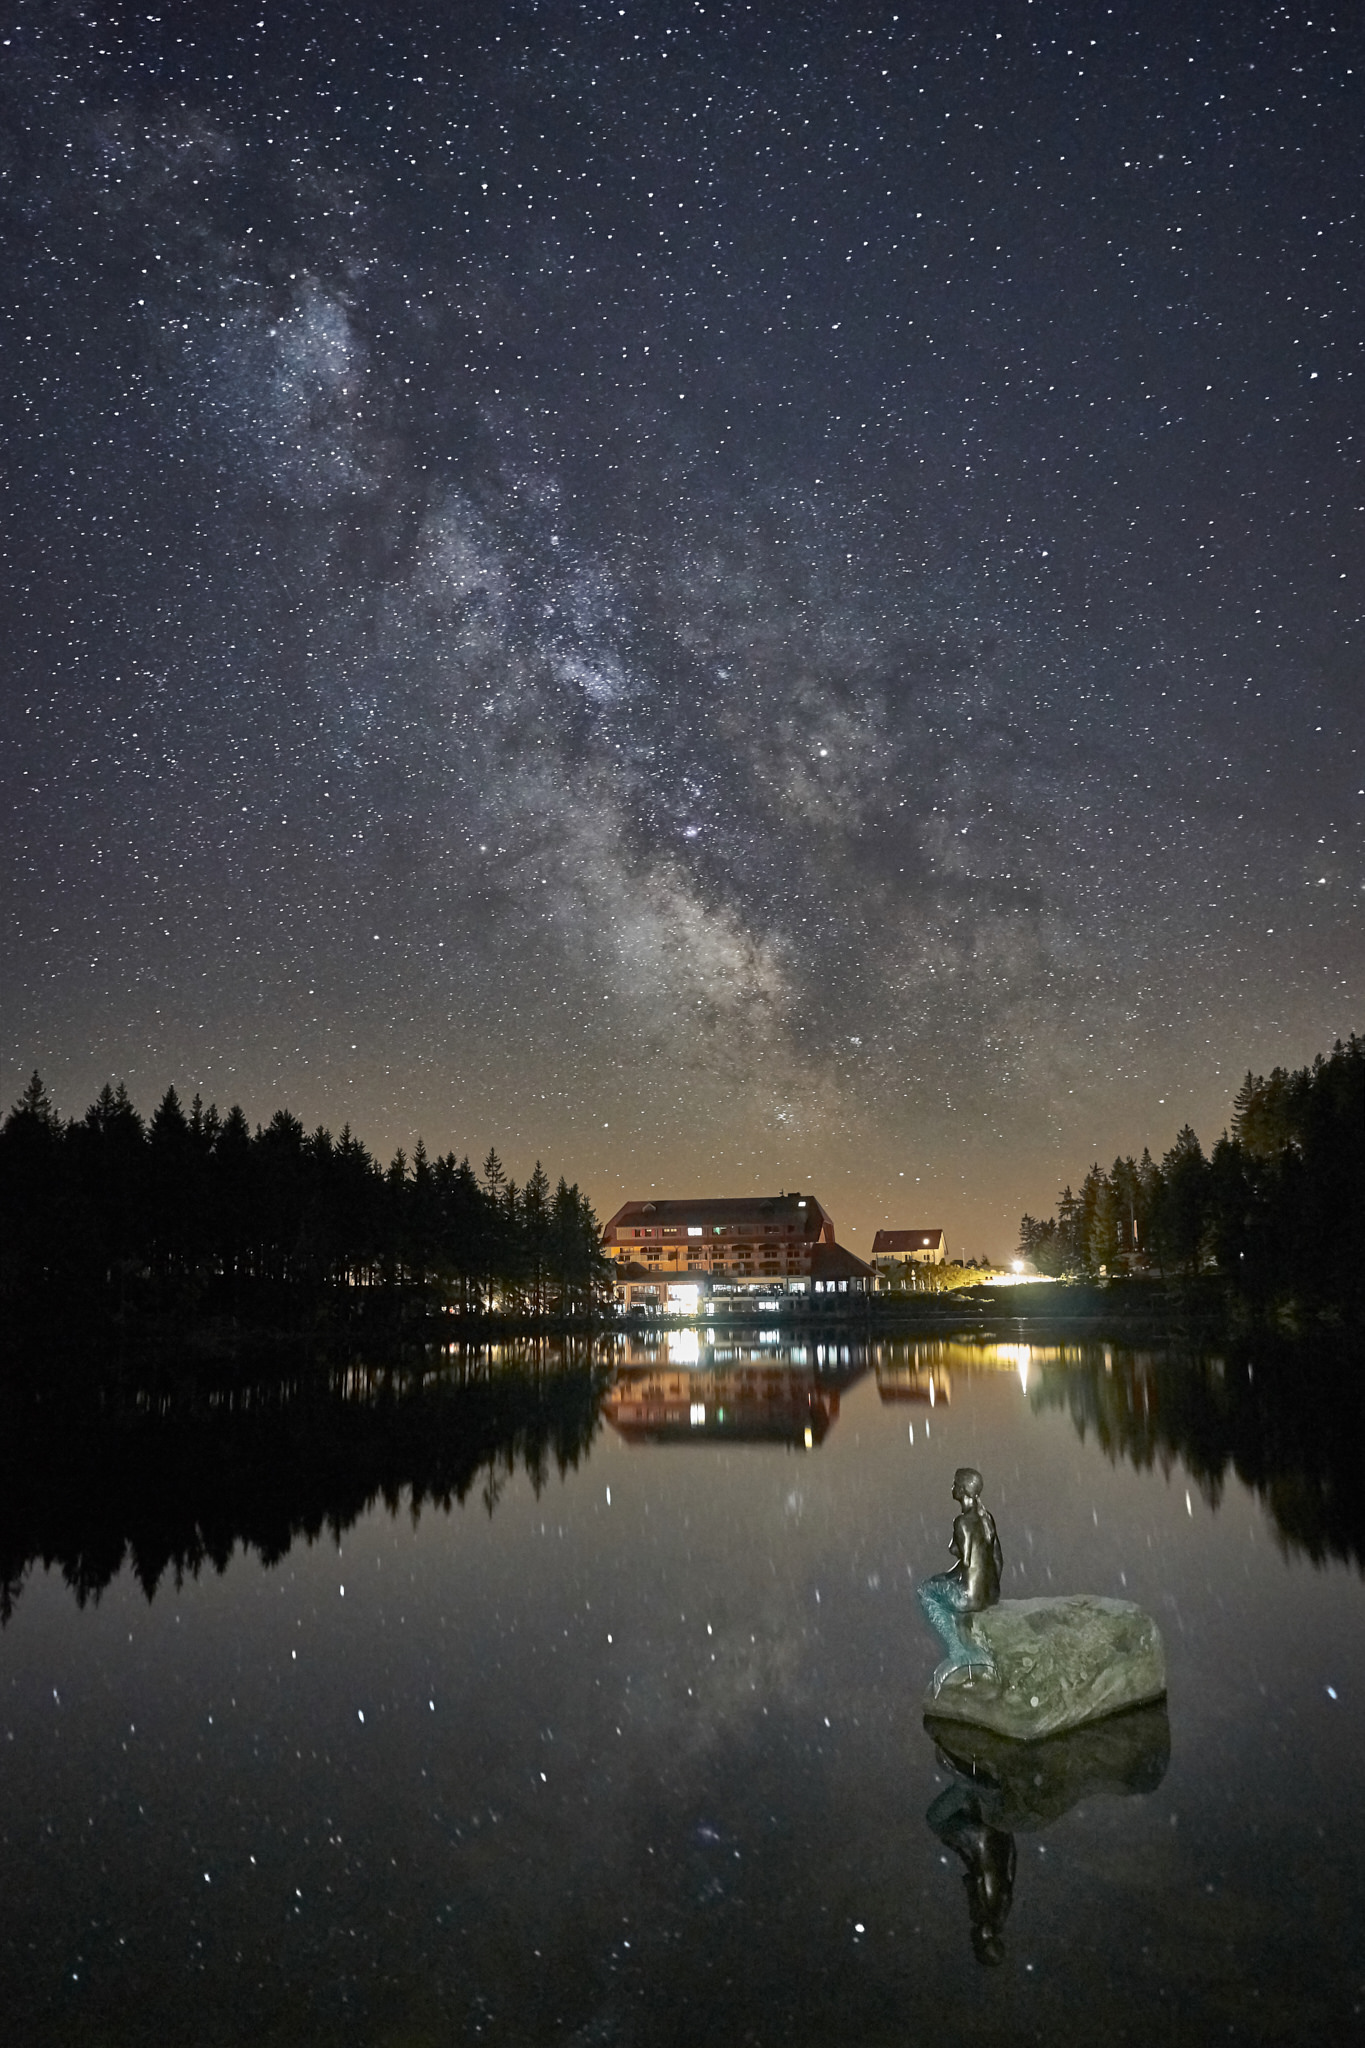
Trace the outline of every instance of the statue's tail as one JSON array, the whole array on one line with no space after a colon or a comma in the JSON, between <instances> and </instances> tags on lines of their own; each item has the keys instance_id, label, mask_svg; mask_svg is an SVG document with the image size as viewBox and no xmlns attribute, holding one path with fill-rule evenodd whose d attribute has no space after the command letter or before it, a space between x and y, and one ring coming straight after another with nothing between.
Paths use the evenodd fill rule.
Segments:
<instances>
[{"instance_id":1,"label":"statue's tail","mask_svg":"<svg viewBox=\"0 0 1365 2048\"><path fill-rule=\"evenodd\" d=\"M935 1670L932 1685L933 1695L937 1697L947 1679L956 1674L965 1674L967 1683L975 1676L994 1677L997 1671L989 1652L970 1634L970 1615L961 1611L958 1605L961 1589L949 1576L940 1575L921 1582L916 1589L921 1610L948 1653Z\"/></svg>"}]
</instances>

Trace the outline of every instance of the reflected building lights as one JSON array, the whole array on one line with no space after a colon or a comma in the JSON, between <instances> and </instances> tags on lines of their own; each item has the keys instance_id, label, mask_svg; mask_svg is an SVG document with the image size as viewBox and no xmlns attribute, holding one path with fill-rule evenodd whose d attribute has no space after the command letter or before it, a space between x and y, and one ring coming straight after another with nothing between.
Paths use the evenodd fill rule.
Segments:
<instances>
[{"instance_id":1,"label":"reflected building lights","mask_svg":"<svg viewBox=\"0 0 1365 2048\"><path fill-rule=\"evenodd\" d=\"M1032 1347L1025 1344L1003 1344L997 1347L1000 1358L1011 1363L1017 1370L1022 1391L1027 1394L1029 1381L1029 1370L1032 1357Z\"/></svg>"},{"instance_id":2,"label":"reflected building lights","mask_svg":"<svg viewBox=\"0 0 1365 2048\"><path fill-rule=\"evenodd\" d=\"M822 1442L838 1417L841 1393L863 1375L866 1365L833 1359L813 1364L793 1360L786 1352L753 1344L708 1345L704 1354L682 1359L674 1353L671 1337L685 1333L669 1333L668 1345L634 1345L618 1365L602 1400L602 1413L609 1424L626 1442L658 1444L726 1440L813 1450Z\"/></svg>"}]
</instances>

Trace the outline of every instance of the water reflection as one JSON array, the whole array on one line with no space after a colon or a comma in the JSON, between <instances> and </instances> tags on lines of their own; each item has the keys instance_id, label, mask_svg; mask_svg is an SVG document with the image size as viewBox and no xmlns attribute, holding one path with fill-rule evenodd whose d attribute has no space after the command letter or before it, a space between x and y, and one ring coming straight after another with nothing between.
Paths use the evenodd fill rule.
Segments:
<instances>
[{"instance_id":1,"label":"water reflection","mask_svg":"<svg viewBox=\"0 0 1365 2048\"><path fill-rule=\"evenodd\" d=\"M973 1952L980 1963L993 1965L1004 1961L1003 1927L1012 1903L1016 1865L1016 1849L1013 1835L990 1825L983 1814L981 1795L959 1783L949 1787L932 1802L925 1819L942 1842L959 1856L966 1867L963 1882L967 1895Z\"/></svg>"},{"instance_id":2,"label":"water reflection","mask_svg":"<svg viewBox=\"0 0 1365 2048\"><path fill-rule=\"evenodd\" d=\"M433 1352L417 1369L364 1365L223 1384L124 1373L117 1386L0 1385L0 1623L7 1618L35 1561L56 1566L81 1601L97 1596L128 1561L150 1598L164 1579L224 1569L238 1544L274 1564L299 1537L338 1536L375 1503L449 1509L476 1495L491 1514L513 1473L524 1469L536 1489L580 1463L604 1421L625 1441L755 1444L813 1451L828 1438L849 1388L870 1371L882 1403L950 1404L956 1377L989 1372L1016 1376L1034 1409L1064 1408L1082 1439L1141 1469L1183 1466L1210 1505L1217 1505L1230 1470L1258 1495L1286 1549L1365 1564L1365 1492L1357 1482L1365 1429L1365 1374L1354 1359L1285 1345L1213 1355L1171 1346L998 1341L977 1337L865 1341L832 1333L798 1343L776 1330L739 1335L701 1326L595 1340L541 1340Z\"/></svg>"},{"instance_id":3,"label":"water reflection","mask_svg":"<svg viewBox=\"0 0 1365 2048\"><path fill-rule=\"evenodd\" d=\"M562 1475L581 1462L600 1426L600 1401L608 1377L599 1346L526 1342L443 1355L439 1369L413 1372L353 1365L340 1370L168 1393L160 1382L54 1400L38 1389L9 1390L0 1421L0 1623L7 1622L34 1562L57 1567L81 1604L97 1598L128 1561L149 1600L169 1573L177 1585L209 1565L222 1574L238 1545L275 1565L298 1539L341 1534L382 1499L394 1515L405 1505L415 1519L426 1505L448 1511L476 1493L490 1515L512 1474L523 1469L538 1494L554 1469Z\"/></svg>"},{"instance_id":4,"label":"water reflection","mask_svg":"<svg viewBox=\"0 0 1365 2048\"><path fill-rule=\"evenodd\" d=\"M878 1359L875 1366L876 1383L882 1403L909 1402L935 1407L950 1404L952 1389L951 1374L941 1361L926 1361L917 1355L905 1358L885 1357Z\"/></svg>"},{"instance_id":5,"label":"water reflection","mask_svg":"<svg viewBox=\"0 0 1365 2048\"><path fill-rule=\"evenodd\" d=\"M1354 1468L1359 1400L1302 1354L1216 1362L1186 1352L969 1340L795 1343L697 1329L647 1341L512 1348L218 1387L129 1372L117 1387L0 1389L0 1562L12 1581L50 1557L52 1582L27 1585L3 1648L0 1996L8 2041L118 2044L200 2038L206 2011L222 2043L488 2041L861 2043L878 2048L934 2035L953 2012L983 2041L1207 2037L1343 2038L1361 1989L1342 1930L1360 1923L1365 1587L1349 1572L1286 1571L1237 1485L1216 1528L1159 1481L1160 1460L1267 1473L1266 1506L1317 1542L1352 1534L1337 1497ZM1085 1586L1136 1559L1134 1593L1158 1612L1172 1653L1174 1754L1160 1791L1145 1801L1094 1796L1151 1789L1166 1764L1165 1716L1113 1722L1022 1751L955 1724L926 1741L915 1703L932 1659L914 1589L942 1561L949 1476L969 1457L1000 1488L1006 1556L1030 1558L1027 1591ZM687 1456L629 1446L609 1419L655 1374L688 1395ZM690 1417L724 1386L752 1395L753 1437L697 1434ZM170 1578L225 1563L238 1543L254 1557L176 1601ZM832 1420L818 1453L787 1432L815 1401ZM58 1572L83 1596L108 1582L100 1616L75 1613ZM159 1597L145 1611L130 1563ZM326 1538L345 1529L345 1571Z\"/></svg>"},{"instance_id":6,"label":"water reflection","mask_svg":"<svg viewBox=\"0 0 1365 2048\"><path fill-rule=\"evenodd\" d=\"M994 1966L1004 1959L1003 1931L1013 1899L1017 1862L1015 1834L1045 1830L1084 1799L1099 1795L1144 1796L1159 1788L1170 1759L1170 1731L1166 1705L1159 1703L1036 1743L1020 1743L961 1723L925 1718L939 1764L956 1780L935 1798L925 1817L930 1828L963 1862L973 1952L980 1963Z\"/></svg>"},{"instance_id":7,"label":"water reflection","mask_svg":"<svg viewBox=\"0 0 1365 2048\"><path fill-rule=\"evenodd\" d=\"M1113 1344L1030 1347L1028 1392L1033 1406L1066 1408L1082 1440L1094 1439L1113 1463L1122 1458L1139 1470L1184 1468L1210 1507L1217 1508L1230 1472L1258 1496L1286 1550L1302 1551L1318 1564L1335 1558L1365 1567L1365 1492L1358 1483L1365 1440L1365 1373L1360 1356L1321 1340L1311 1345L1244 1346L1216 1354L1172 1347L1129 1349Z\"/></svg>"},{"instance_id":8,"label":"water reflection","mask_svg":"<svg viewBox=\"0 0 1365 2048\"><path fill-rule=\"evenodd\" d=\"M824 1441L839 1414L840 1395L867 1373L866 1346L836 1341L790 1343L776 1329L739 1336L713 1327L700 1326L627 1337L619 1345L612 1382L604 1397L604 1417L626 1442L640 1444L706 1444L721 1440L813 1450Z\"/></svg>"}]
</instances>

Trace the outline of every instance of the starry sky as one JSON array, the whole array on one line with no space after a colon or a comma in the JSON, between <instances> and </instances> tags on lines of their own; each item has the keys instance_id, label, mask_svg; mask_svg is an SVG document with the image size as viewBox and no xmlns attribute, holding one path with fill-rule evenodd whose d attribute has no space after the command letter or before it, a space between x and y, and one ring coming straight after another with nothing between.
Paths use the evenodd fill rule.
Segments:
<instances>
[{"instance_id":1,"label":"starry sky","mask_svg":"<svg viewBox=\"0 0 1365 2048\"><path fill-rule=\"evenodd\" d=\"M626 1195L812 1188L856 1250L880 1223L945 1225L953 1249L1008 1256L1021 1209L1050 1210L1059 1180L1193 1123L1211 1142L1244 1069L1301 1063L1365 1020L1365 689L1362 685L1365 19L1350 6L717 0L127 6L4 3L0 48L4 621L0 732L0 1076L8 1103L36 1063L66 1114L121 1076L145 1109L164 1088L354 1128L381 1154L412 1139L578 1177L606 1215Z\"/></svg>"}]
</instances>

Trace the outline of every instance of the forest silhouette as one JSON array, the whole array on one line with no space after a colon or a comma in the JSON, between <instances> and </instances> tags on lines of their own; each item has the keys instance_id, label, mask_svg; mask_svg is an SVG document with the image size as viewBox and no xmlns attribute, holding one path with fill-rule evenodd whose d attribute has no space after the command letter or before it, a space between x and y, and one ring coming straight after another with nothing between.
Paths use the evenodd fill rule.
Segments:
<instances>
[{"instance_id":1,"label":"forest silhouette","mask_svg":"<svg viewBox=\"0 0 1365 2048\"><path fill-rule=\"evenodd\" d=\"M1268 1078L1248 1072L1232 1106L1231 1124L1207 1155L1188 1123L1158 1164L1146 1150L1140 1161L1117 1157L1108 1173L1095 1163L1076 1192L1064 1187L1052 1218L1021 1218L1019 1252L1042 1273L1058 1277L1147 1270L1192 1281L1216 1274L1238 1302L1256 1311L1295 1306L1311 1312L1358 1314L1365 1309L1365 1039L1354 1035L1299 1071L1274 1070Z\"/></svg>"},{"instance_id":2,"label":"forest silhouette","mask_svg":"<svg viewBox=\"0 0 1365 2048\"><path fill-rule=\"evenodd\" d=\"M123 1087L106 1085L80 1120L62 1121L36 1073L0 1127L0 1305L18 1322L82 1316L89 1320L230 1318L260 1327L298 1329L348 1319L400 1321L438 1308L463 1317L588 1317L611 1292L599 1225L588 1198L562 1178L553 1189L540 1163L520 1189L491 1149L479 1173L452 1152L432 1160L419 1140L410 1161L401 1149L385 1169L346 1126L337 1139L322 1126L311 1133L283 1108L253 1132L239 1106L222 1117L196 1097L188 1113L172 1087L145 1121Z\"/></svg>"}]
</instances>

